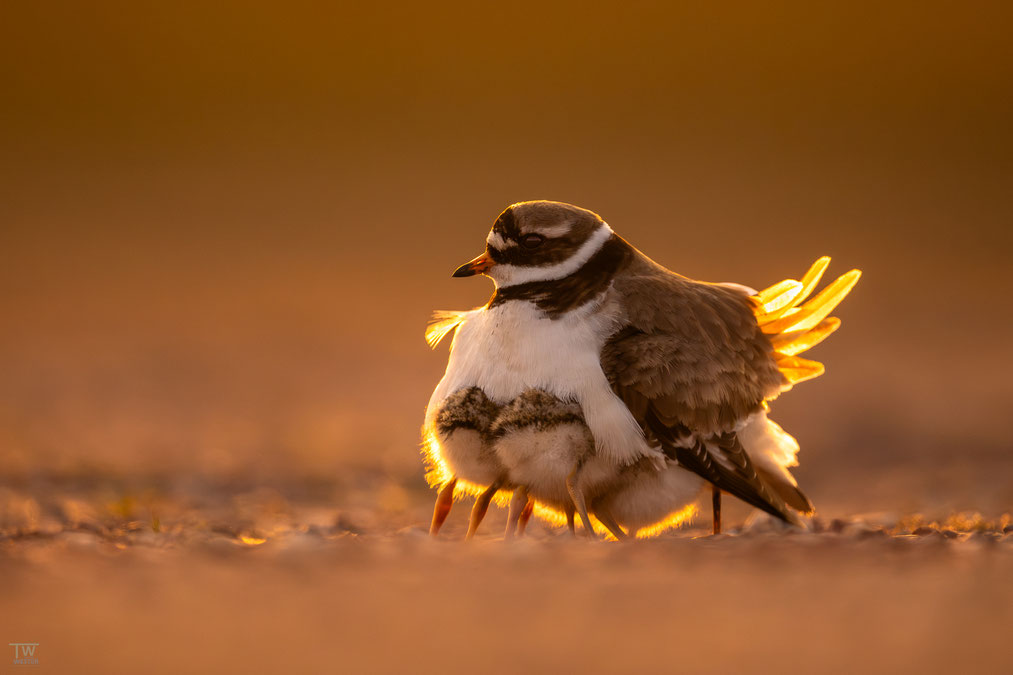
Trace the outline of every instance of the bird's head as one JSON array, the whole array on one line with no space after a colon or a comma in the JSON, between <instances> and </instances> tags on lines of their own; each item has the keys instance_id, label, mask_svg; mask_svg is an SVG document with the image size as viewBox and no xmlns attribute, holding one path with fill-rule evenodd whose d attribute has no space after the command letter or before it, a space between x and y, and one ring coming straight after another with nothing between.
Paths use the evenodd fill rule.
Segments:
<instances>
[{"instance_id":1,"label":"bird's head","mask_svg":"<svg viewBox=\"0 0 1013 675\"><path fill-rule=\"evenodd\" d=\"M453 277L466 277L481 274L488 276L501 288L532 282L562 279L581 267L614 234L602 218L593 212L565 203L540 200L513 204L503 211L494 223L486 240L486 249L484 253L461 266L453 273Z\"/></svg>"}]
</instances>

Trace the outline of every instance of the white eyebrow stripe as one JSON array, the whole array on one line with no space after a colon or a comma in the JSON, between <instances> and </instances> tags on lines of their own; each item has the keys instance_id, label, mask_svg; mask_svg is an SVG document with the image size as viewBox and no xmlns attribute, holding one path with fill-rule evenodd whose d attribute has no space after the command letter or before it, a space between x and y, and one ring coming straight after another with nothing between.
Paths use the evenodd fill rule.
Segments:
<instances>
[{"instance_id":1,"label":"white eyebrow stripe","mask_svg":"<svg viewBox=\"0 0 1013 675\"><path fill-rule=\"evenodd\" d=\"M534 228L529 233L536 233L541 234L548 238L560 237L570 233L573 227L569 224L561 224L559 225L553 225Z\"/></svg>"},{"instance_id":2,"label":"white eyebrow stripe","mask_svg":"<svg viewBox=\"0 0 1013 675\"><path fill-rule=\"evenodd\" d=\"M498 233L491 231L487 238L487 244L493 248L499 250L504 250L516 244L505 239Z\"/></svg>"},{"instance_id":3,"label":"white eyebrow stripe","mask_svg":"<svg viewBox=\"0 0 1013 675\"><path fill-rule=\"evenodd\" d=\"M504 264L497 264L492 266L487 273L496 283L497 287L502 288L537 281L548 281L562 279L576 272L596 254L614 233L608 225L603 222L570 258L554 265L533 267Z\"/></svg>"}]
</instances>

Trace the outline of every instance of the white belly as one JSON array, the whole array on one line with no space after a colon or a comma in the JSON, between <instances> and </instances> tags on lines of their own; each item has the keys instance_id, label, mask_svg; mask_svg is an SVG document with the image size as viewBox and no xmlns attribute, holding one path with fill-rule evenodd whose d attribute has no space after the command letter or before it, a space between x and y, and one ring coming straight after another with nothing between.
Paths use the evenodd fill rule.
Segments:
<instances>
[{"instance_id":1,"label":"white belly","mask_svg":"<svg viewBox=\"0 0 1013 675\"><path fill-rule=\"evenodd\" d=\"M446 373L431 397L427 412L427 423L434 418L441 402L460 388L478 386L495 402L505 404L529 388L539 388L562 399L579 402L601 456L627 465L642 456L654 454L644 441L641 429L621 400L613 393L600 365L600 352L605 341L615 329L614 314L608 301L588 304L557 319L549 319L530 302L510 301L491 309L481 309L470 312L458 328L453 341Z\"/></svg>"}]
</instances>

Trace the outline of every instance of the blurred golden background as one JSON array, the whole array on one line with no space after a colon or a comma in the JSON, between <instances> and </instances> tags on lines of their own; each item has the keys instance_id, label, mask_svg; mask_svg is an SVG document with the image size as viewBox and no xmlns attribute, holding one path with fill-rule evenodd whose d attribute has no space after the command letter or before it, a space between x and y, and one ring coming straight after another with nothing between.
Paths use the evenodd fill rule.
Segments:
<instances>
[{"instance_id":1,"label":"blurred golden background","mask_svg":"<svg viewBox=\"0 0 1013 675\"><path fill-rule=\"evenodd\" d=\"M798 275L820 254L834 256L830 274L859 266L866 276L840 310L844 328L814 354L829 372L776 401L773 416L803 444L799 480L822 512L967 508L1007 510L1013 498L1013 369L1010 252L1013 241L1013 30L1008 3L851 3L831 7L758 2L693 8L658 2L551 4L89 3L7 5L0 21L0 313L0 482L108 476L141 483L181 476L259 484L389 482L426 500L417 436L426 401L445 364L445 347L431 354L421 336L431 310L475 307L492 292L487 280L451 280L450 271L479 252L488 226L513 201L547 197L597 210L622 235L664 265L692 277L758 286Z\"/></svg>"}]
</instances>

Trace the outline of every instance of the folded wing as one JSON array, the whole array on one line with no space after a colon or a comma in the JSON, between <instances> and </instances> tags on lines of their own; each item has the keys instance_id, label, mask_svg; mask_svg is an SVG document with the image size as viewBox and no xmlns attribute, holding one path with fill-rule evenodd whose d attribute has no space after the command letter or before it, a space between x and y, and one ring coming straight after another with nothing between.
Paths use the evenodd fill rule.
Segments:
<instances>
[{"instance_id":1,"label":"folded wing","mask_svg":"<svg viewBox=\"0 0 1013 675\"><path fill-rule=\"evenodd\" d=\"M747 418L764 410L765 403L793 384L822 374L823 365L797 356L831 334L841 323L828 315L858 281L858 271L849 272L806 303L830 261L821 257L800 281L786 280L750 296L740 288L698 282L653 268L615 280L615 286L628 310L626 324L603 348L602 365L614 391L628 406L649 437L682 466L706 478L721 489L784 520L796 521L794 510L808 511L812 508L789 474L756 467L737 438L736 430Z\"/></svg>"}]
</instances>

